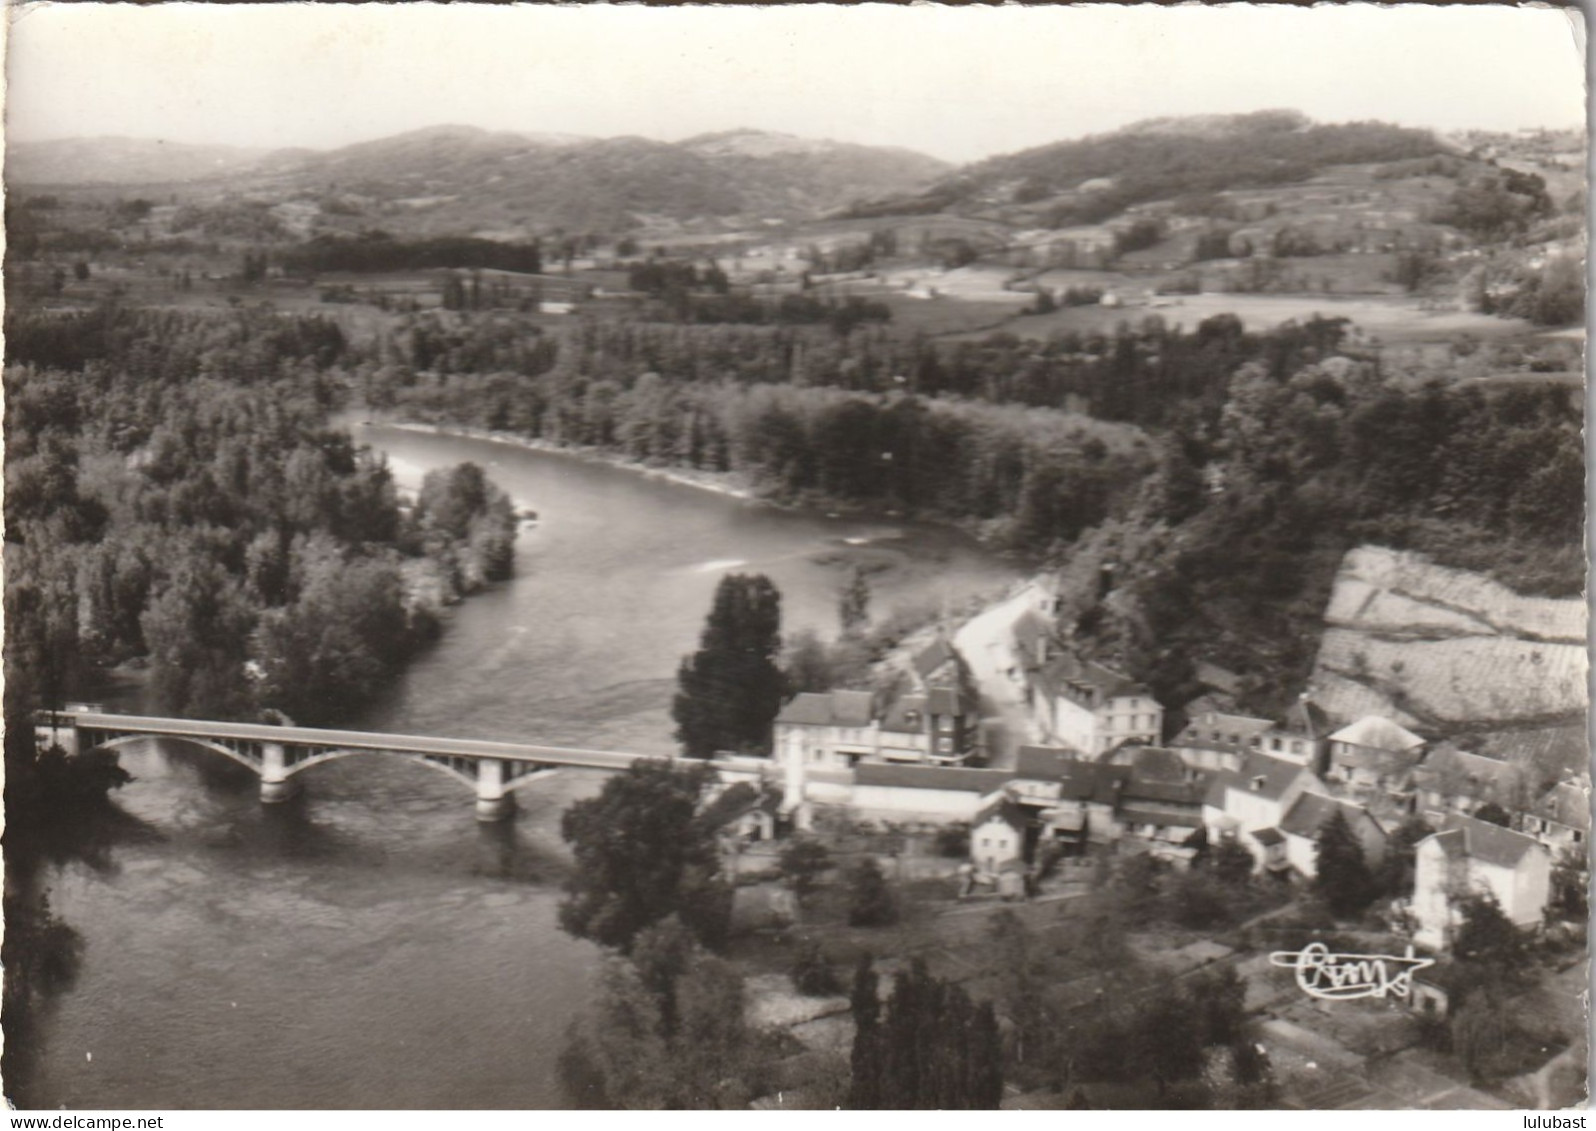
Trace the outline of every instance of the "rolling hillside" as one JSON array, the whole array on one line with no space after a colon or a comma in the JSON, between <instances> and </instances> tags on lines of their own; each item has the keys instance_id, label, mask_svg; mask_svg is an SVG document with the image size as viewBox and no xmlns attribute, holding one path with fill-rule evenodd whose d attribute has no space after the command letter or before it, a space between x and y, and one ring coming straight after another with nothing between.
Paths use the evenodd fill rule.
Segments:
<instances>
[{"instance_id":1,"label":"rolling hillside","mask_svg":"<svg viewBox=\"0 0 1596 1131\"><path fill-rule=\"evenodd\" d=\"M1406 129L1381 123L1315 124L1296 111L1274 110L1248 114L1155 119L1102 135L1054 143L982 161L963 168L917 195L872 203L865 210L881 215L945 210L999 216L1017 224L1049 227L1100 222L1137 203L1210 193L1236 187L1276 185L1303 181L1328 166L1390 161L1441 154L1449 150L1428 131Z\"/></svg>"},{"instance_id":2,"label":"rolling hillside","mask_svg":"<svg viewBox=\"0 0 1596 1131\"><path fill-rule=\"evenodd\" d=\"M397 203L406 213L402 228L431 234L489 229L617 229L654 216L678 221L733 216L792 219L813 217L867 196L916 190L950 169L945 163L907 150L818 141L750 130L706 135L675 144L630 137L605 139L498 131L449 124L326 151L252 151L111 138L16 144L8 152L8 182L16 186L193 182L196 191L264 199L330 202L343 214L357 217Z\"/></svg>"}]
</instances>

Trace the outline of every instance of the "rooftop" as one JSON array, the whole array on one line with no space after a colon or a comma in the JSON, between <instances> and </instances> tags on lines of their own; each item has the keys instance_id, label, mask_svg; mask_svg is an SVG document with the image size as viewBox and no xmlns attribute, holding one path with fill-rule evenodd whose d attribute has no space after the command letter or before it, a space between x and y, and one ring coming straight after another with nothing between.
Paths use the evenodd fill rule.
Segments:
<instances>
[{"instance_id":1,"label":"rooftop","mask_svg":"<svg viewBox=\"0 0 1596 1131\"><path fill-rule=\"evenodd\" d=\"M1532 837L1480 820L1458 814L1449 814L1443 821L1442 829L1420 844L1433 840L1451 857L1477 859L1490 864L1514 869L1526 853L1536 850L1545 851Z\"/></svg>"},{"instance_id":2,"label":"rooftop","mask_svg":"<svg viewBox=\"0 0 1596 1131\"><path fill-rule=\"evenodd\" d=\"M873 697L869 692L840 690L823 693L800 693L781 710L775 721L779 723L802 725L860 727L869 725L872 719Z\"/></svg>"},{"instance_id":3,"label":"rooftop","mask_svg":"<svg viewBox=\"0 0 1596 1131\"><path fill-rule=\"evenodd\" d=\"M1254 793L1277 801L1306 770L1299 764L1256 752L1247 753L1241 771L1222 772L1212 777L1204 803L1217 808L1224 808L1225 792L1232 789Z\"/></svg>"},{"instance_id":4,"label":"rooftop","mask_svg":"<svg viewBox=\"0 0 1596 1131\"><path fill-rule=\"evenodd\" d=\"M1033 683L1049 697L1063 696L1095 709L1114 697L1150 695L1149 689L1123 673L1093 661L1084 661L1067 653L1054 658L1034 674Z\"/></svg>"},{"instance_id":5,"label":"rooftop","mask_svg":"<svg viewBox=\"0 0 1596 1131\"><path fill-rule=\"evenodd\" d=\"M951 661L959 661L959 655L951 643L944 637L940 636L915 656L912 662L916 674L923 680Z\"/></svg>"},{"instance_id":6,"label":"rooftop","mask_svg":"<svg viewBox=\"0 0 1596 1131\"><path fill-rule=\"evenodd\" d=\"M854 767L855 786L868 786L970 792L986 795L1013 778L1012 772L1001 770L880 763L861 763Z\"/></svg>"},{"instance_id":7,"label":"rooftop","mask_svg":"<svg viewBox=\"0 0 1596 1131\"><path fill-rule=\"evenodd\" d=\"M1538 800L1533 810L1534 815L1556 822L1566 827L1588 833L1591 826L1591 801L1589 791L1581 785L1569 782L1562 782L1554 786Z\"/></svg>"},{"instance_id":8,"label":"rooftop","mask_svg":"<svg viewBox=\"0 0 1596 1131\"><path fill-rule=\"evenodd\" d=\"M1368 715L1330 735L1331 741L1395 752L1404 752L1422 747L1426 740L1383 716Z\"/></svg>"},{"instance_id":9,"label":"rooftop","mask_svg":"<svg viewBox=\"0 0 1596 1131\"><path fill-rule=\"evenodd\" d=\"M1279 827L1282 832L1310 839L1316 838L1320 830L1333 813L1340 810L1351 826L1360 819L1374 821L1372 817L1364 807L1358 804L1313 793L1304 793L1296 799L1281 821Z\"/></svg>"},{"instance_id":10,"label":"rooftop","mask_svg":"<svg viewBox=\"0 0 1596 1131\"><path fill-rule=\"evenodd\" d=\"M1486 800L1508 801L1517 799L1521 795L1525 777L1521 768L1511 763L1460 750L1451 742L1442 742L1435 747L1414 774L1414 782L1422 788Z\"/></svg>"},{"instance_id":11,"label":"rooftop","mask_svg":"<svg viewBox=\"0 0 1596 1131\"><path fill-rule=\"evenodd\" d=\"M1214 711L1207 711L1191 719L1172 743L1176 746L1230 750L1241 750L1249 746L1255 737L1275 727L1271 720Z\"/></svg>"}]
</instances>

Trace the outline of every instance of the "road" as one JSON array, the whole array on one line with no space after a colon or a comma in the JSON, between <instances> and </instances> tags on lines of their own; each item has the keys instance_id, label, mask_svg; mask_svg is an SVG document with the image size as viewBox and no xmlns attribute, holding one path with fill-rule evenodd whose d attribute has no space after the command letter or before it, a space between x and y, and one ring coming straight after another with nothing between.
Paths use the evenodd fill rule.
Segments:
<instances>
[{"instance_id":1,"label":"road","mask_svg":"<svg viewBox=\"0 0 1596 1131\"><path fill-rule=\"evenodd\" d=\"M1011 660L1012 625L1025 610L1034 607L1036 596L1033 583L1027 583L1016 594L979 614L959 628L954 636L954 644L969 665L978 688L989 762L995 768L1012 768L1019 746L1036 742L1035 729L1021 689L1007 675Z\"/></svg>"}]
</instances>

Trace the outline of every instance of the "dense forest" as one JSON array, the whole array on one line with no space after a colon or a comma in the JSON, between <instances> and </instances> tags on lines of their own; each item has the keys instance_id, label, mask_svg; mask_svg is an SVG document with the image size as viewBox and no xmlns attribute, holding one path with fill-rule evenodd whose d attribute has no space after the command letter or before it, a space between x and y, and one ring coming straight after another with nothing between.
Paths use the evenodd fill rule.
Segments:
<instances>
[{"instance_id":1,"label":"dense forest","mask_svg":"<svg viewBox=\"0 0 1596 1131\"><path fill-rule=\"evenodd\" d=\"M437 604L511 571L516 519L507 499L470 464L429 479L413 506L402 507L387 467L324 422L341 385L330 368L346 353L342 335L332 323L244 310L218 317L105 308L69 316L17 315L8 320L6 486L6 717L14 721L92 689L96 667L126 661L147 665L150 709L205 717L250 718L269 708L307 725L331 722L380 690L434 627Z\"/></svg>"},{"instance_id":2,"label":"dense forest","mask_svg":"<svg viewBox=\"0 0 1596 1131\"><path fill-rule=\"evenodd\" d=\"M586 322L528 340L497 319L411 318L387 338L361 379L372 404L430 421L453 422L604 450L644 462L742 473L775 500L908 512L962 523L1015 550L1055 554L1085 575L1112 561L1125 584L1105 602L1092 582L1078 591L1077 644L1118 659L1175 705L1192 696L1191 663L1208 657L1258 678L1259 710L1296 693L1312 662L1329 585L1343 552L1361 540L1423 551L1448 564L1484 570L1529 593L1576 594L1582 582L1583 454L1580 407L1569 385L1535 379L1509 383L1490 377L1504 359L1464 344L1444 363L1391 363L1342 319L1312 319L1255 334L1225 314L1186 330L1155 318L1105 334L1062 333L1040 343L996 333L980 341L936 342L866 328L844 335L792 328Z\"/></svg>"}]
</instances>

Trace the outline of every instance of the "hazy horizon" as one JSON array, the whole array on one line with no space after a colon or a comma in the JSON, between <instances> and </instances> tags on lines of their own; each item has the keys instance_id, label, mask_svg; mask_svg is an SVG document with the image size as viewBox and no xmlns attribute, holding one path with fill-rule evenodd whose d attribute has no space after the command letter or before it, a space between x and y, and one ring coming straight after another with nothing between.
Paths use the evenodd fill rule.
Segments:
<instances>
[{"instance_id":1,"label":"hazy horizon","mask_svg":"<svg viewBox=\"0 0 1596 1131\"><path fill-rule=\"evenodd\" d=\"M669 142L738 128L909 149L957 163L1111 130L1149 118L1295 108L1322 123L1374 119L1440 130L1582 127L1585 118L1583 20L1576 11L1490 7L1190 8L1131 7L977 8L891 7L718 8L238 5L24 5L14 14L8 62L7 136L18 142L120 137L261 149L328 149L441 125L600 137L638 136Z\"/></svg>"}]
</instances>

